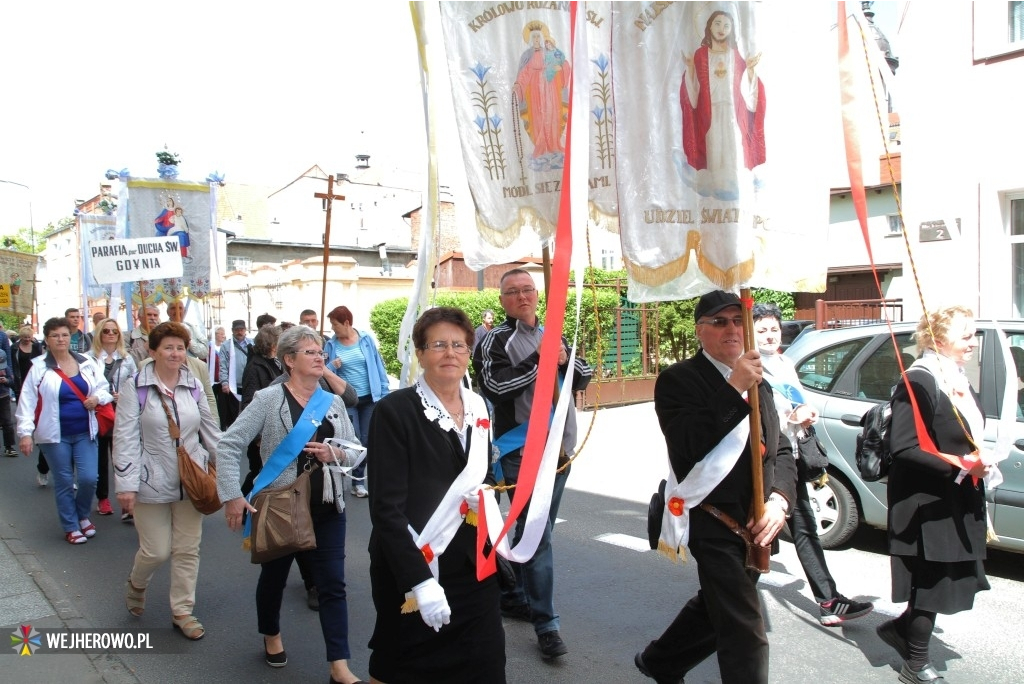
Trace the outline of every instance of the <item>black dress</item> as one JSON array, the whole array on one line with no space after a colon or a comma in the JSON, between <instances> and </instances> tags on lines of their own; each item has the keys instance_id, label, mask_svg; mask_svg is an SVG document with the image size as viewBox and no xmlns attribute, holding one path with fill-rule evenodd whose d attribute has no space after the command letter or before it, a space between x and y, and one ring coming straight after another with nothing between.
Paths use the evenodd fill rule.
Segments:
<instances>
[{"instance_id":1,"label":"black dress","mask_svg":"<svg viewBox=\"0 0 1024 685\"><path fill-rule=\"evenodd\" d=\"M451 622L436 632L424 623L419 613L400 614L407 590L432 577L426 562L407 529L408 524L421 531L445 493L466 465L467 455L454 431L443 431L437 422L428 420L415 386L390 393L377 403L371 422L367 456L372 530L369 545L372 594L377 616L370 646L369 674L380 682L465 683L505 683L505 641L500 612L500 592L495 574L477 582L475 560L476 527L463 523L439 560L439 580L451 609Z\"/></svg>"},{"instance_id":2,"label":"black dress","mask_svg":"<svg viewBox=\"0 0 1024 685\"><path fill-rule=\"evenodd\" d=\"M990 589L984 570L987 526L984 480L975 484L969 475L958 484L954 481L960 469L922 450L918 442L913 412L905 384L901 381L894 392L892 403L891 449L893 460L888 479L888 544L891 557L893 602L911 602L916 609L948 614L972 609L976 592ZM964 419L963 428L947 395L940 390L931 371L913 366L908 372L924 424L939 450L949 454L964 455L975 450L966 436L971 432Z\"/></svg>"}]
</instances>

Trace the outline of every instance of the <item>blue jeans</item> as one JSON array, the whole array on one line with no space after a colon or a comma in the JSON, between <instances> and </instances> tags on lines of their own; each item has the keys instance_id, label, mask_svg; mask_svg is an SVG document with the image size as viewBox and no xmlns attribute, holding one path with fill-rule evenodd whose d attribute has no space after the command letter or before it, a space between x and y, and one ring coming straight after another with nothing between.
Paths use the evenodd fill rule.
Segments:
<instances>
[{"instance_id":1,"label":"blue jeans","mask_svg":"<svg viewBox=\"0 0 1024 685\"><path fill-rule=\"evenodd\" d=\"M97 442L91 439L88 433L62 436L59 443L39 443L40 449L53 473L55 500L61 524L65 532L79 531L81 527L79 521L88 519L96 488L98 473L98 455ZM77 472L77 494L73 489Z\"/></svg>"},{"instance_id":2,"label":"blue jeans","mask_svg":"<svg viewBox=\"0 0 1024 685\"><path fill-rule=\"evenodd\" d=\"M352 424L356 436L360 442L365 447L368 443L370 421L375 405L372 396L368 395L359 398L358 406L346 408L347 413ZM352 476L356 478L362 478L365 473L366 463L365 461L357 468L352 471Z\"/></svg>"},{"instance_id":3,"label":"blue jeans","mask_svg":"<svg viewBox=\"0 0 1024 685\"><path fill-rule=\"evenodd\" d=\"M344 562L345 556L346 516L343 512L314 518L314 531L318 547L314 550L287 555L263 564L256 591L258 630L262 635L277 635L280 631L280 612L284 589L293 558L303 559L312 575L312 580L317 589L320 606L319 617L326 648L327 661L351 658L348 637L348 620Z\"/></svg>"},{"instance_id":4,"label":"blue jeans","mask_svg":"<svg viewBox=\"0 0 1024 685\"><path fill-rule=\"evenodd\" d=\"M555 612L553 601L554 589L554 564L551 540L553 528L570 468L563 473L556 474L548 519L536 551L530 560L522 564L512 562L516 577L516 586L512 591L502 592L502 605L507 606L529 605L535 632L538 636L560 629L559 615ZM521 451L517 450L502 458L502 467L506 483L511 484L517 483L521 460ZM522 538L529 509L529 503L518 517L512 542L514 546Z\"/></svg>"}]
</instances>

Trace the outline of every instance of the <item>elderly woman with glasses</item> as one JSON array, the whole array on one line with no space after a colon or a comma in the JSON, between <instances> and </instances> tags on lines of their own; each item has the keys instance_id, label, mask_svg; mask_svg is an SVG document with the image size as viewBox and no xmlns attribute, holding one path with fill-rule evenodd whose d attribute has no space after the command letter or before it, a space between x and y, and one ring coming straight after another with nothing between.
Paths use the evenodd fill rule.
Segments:
<instances>
[{"instance_id":1,"label":"elderly woman with glasses","mask_svg":"<svg viewBox=\"0 0 1024 685\"><path fill-rule=\"evenodd\" d=\"M500 611L500 593L495 574L479 582L476 575L476 528L465 521L469 510L478 510L481 485L488 479L490 460L490 425L484 400L463 384L474 340L474 328L463 310L440 306L423 312L411 334L423 373L414 386L395 391L379 402L371 422L368 450L372 531L369 544L371 589L377 617L371 641L370 674L374 682L505 682L505 642Z\"/></svg>"},{"instance_id":2,"label":"elderly woman with glasses","mask_svg":"<svg viewBox=\"0 0 1024 685\"><path fill-rule=\"evenodd\" d=\"M134 359L128 354L124 341L122 332L116 320L109 317L101 320L97 326L97 334L93 336L92 348L86 355L95 361L98 367L102 369L116 408L116 404L122 384L132 378L137 371ZM97 514L106 516L113 513L109 497L109 466L112 449L112 435L104 436L100 435L98 442L98 474L96 496L98 501ZM124 511L121 518L127 522L129 515Z\"/></svg>"},{"instance_id":3,"label":"elderly woman with glasses","mask_svg":"<svg viewBox=\"0 0 1024 685\"><path fill-rule=\"evenodd\" d=\"M253 490L254 500L261 489L289 486L304 471L310 470L311 511L317 546L314 550L287 554L262 564L256 594L258 629L264 640L264 659L269 666L279 668L288 664L279 621L282 596L292 562L298 556L308 563L319 596L319 615L332 682L351 683L359 681L349 668L348 614L344 571L346 520L341 479L315 465L350 464L358 453L327 442L337 438L353 444L356 438L341 396L331 395L325 399L319 382L326 369L321 337L307 326L299 325L282 332L277 342L277 357L289 380L257 391L251 402L222 436L219 448L218 490L229 528L236 531L243 526L243 512L256 510L244 499L239 483L239 463L250 442L261 435L260 450L263 468ZM288 439L293 432L299 437L304 426L309 436L294 453L278 450L294 441ZM324 411L313 414L313 407L325 407ZM275 464L284 465L275 472Z\"/></svg>"}]
</instances>

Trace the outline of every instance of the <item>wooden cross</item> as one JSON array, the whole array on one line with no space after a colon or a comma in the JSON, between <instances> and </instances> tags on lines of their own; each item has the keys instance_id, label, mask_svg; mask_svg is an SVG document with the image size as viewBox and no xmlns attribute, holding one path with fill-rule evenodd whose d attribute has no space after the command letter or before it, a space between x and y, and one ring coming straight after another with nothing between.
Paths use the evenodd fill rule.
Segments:
<instances>
[{"instance_id":1,"label":"wooden cross","mask_svg":"<svg viewBox=\"0 0 1024 685\"><path fill-rule=\"evenodd\" d=\"M332 174L328 179L328 186L327 193L315 193L314 197L319 199L326 200L326 220L324 239L323 264L322 294L320 316L320 321L325 323L326 319L325 309L328 263L329 259L331 220L333 200L345 200L345 197L341 195L335 195L333 191L334 179Z\"/></svg>"}]
</instances>

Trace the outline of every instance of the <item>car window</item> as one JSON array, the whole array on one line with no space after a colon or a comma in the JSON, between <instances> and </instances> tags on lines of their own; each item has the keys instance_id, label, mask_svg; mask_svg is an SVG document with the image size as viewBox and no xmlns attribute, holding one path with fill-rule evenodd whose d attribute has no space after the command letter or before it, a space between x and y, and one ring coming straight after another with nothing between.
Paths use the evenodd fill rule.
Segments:
<instances>
[{"instance_id":1,"label":"car window","mask_svg":"<svg viewBox=\"0 0 1024 685\"><path fill-rule=\"evenodd\" d=\"M900 367L890 341L886 340L862 363L858 371L855 397L876 400L890 400L892 390L900 376ZM911 339L911 334L907 333L896 336L904 368L908 367L915 361L916 346Z\"/></svg>"},{"instance_id":2,"label":"car window","mask_svg":"<svg viewBox=\"0 0 1024 685\"><path fill-rule=\"evenodd\" d=\"M1018 422L1024 422L1024 333L1006 330L1011 356L1015 367L1017 407L1016 417ZM984 331L978 331L979 348L975 355L976 359L981 357L980 353L984 338ZM1000 370L1003 364L999 361L996 372L996 383L1000 384L1004 375Z\"/></svg>"},{"instance_id":3,"label":"car window","mask_svg":"<svg viewBox=\"0 0 1024 685\"><path fill-rule=\"evenodd\" d=\"M830 392L841 375L850 362L868 341L864 337L855 340L849 341L821 350L801 362L797 368L798 376L802 384L810 388L826 392Z\"/></svg>"}]
</instances>

